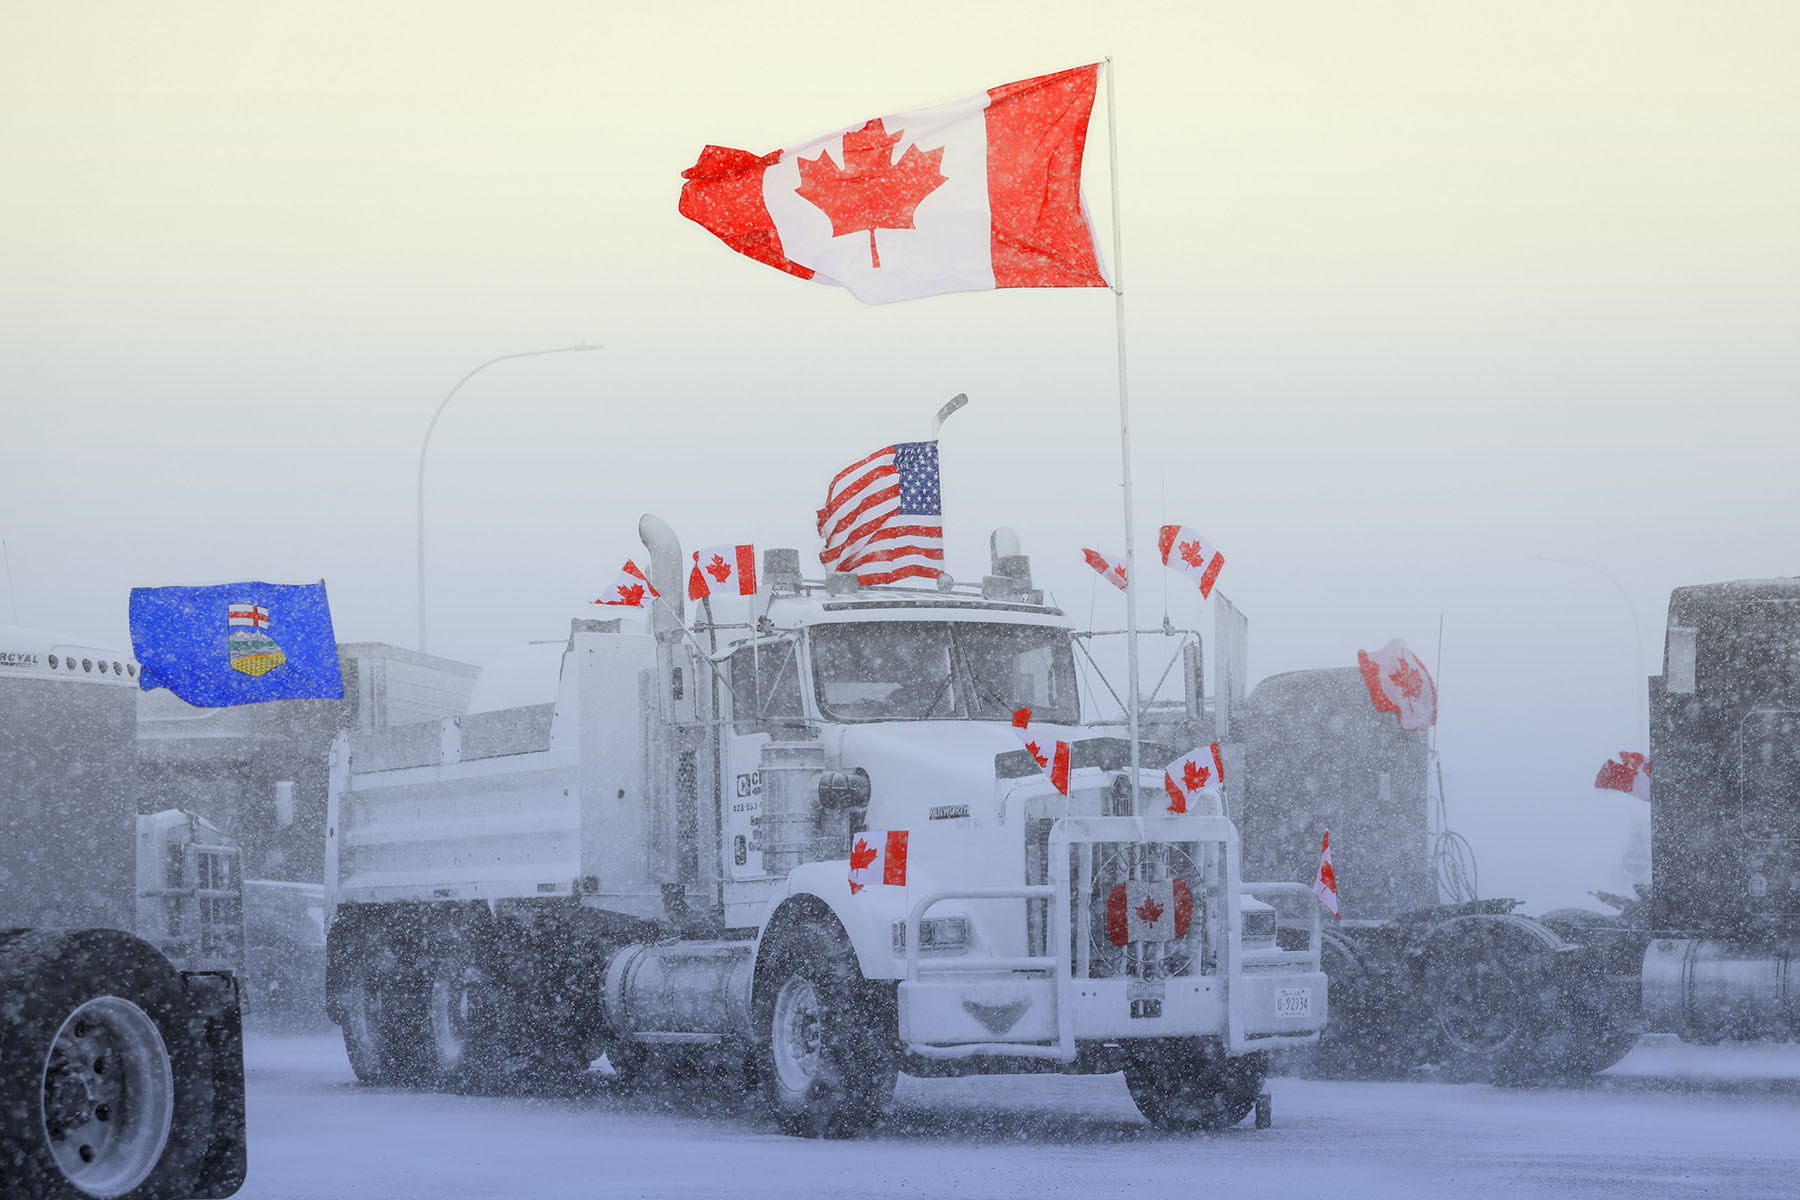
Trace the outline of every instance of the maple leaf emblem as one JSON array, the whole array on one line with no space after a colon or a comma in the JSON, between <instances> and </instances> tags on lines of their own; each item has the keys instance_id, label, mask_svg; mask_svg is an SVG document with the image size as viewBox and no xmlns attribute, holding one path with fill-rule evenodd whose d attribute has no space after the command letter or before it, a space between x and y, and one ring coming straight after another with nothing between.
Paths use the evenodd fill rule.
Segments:
<instances>
[{"instance_id":1,"label":"maple leaf emblem","mask_svg":"<svg viewBox=\"0 0 1800 1200\"><path fill-rule=\"evenodd\" d=\"M645 592L643 585L622 585L617 588L619 596L618 603L631 606L641 606Z\"/></svg>"},{"instance_id":2,"label":"maple leaf emblem","mask_svg":"<svg viewBox=\"0 0 1800 1200\"><path fill-rule=\"evenodd\" d=\"M1423 674L1402 658L1396 671L1389 675L1389 679L1396 684L1403 696L1407 698L1416 698L1421 694L1423 687Z\"/></svg>"},{"instance_id":3,"label":"maple leaf emblem","mask_svg":"<svg viewBox=\"0 0 1800 1200\"><path fill-rule=\"evenodd\" d=\"M1179 544L1179 551L1182 559L1189 567L1198 568L1203 565L1203 545L1198 541L1186 541Z\"/></svg>"},{"instance_id":4,"label":"maple leaf emblem","mask_svg":"<svg viewBox=\"0 0 1800 1200\"><path fill-rule=\"evenodd\" d=\"M1144 923L1153 925L1158 921L1165 910L1154 898L1146 897L1137 909L1136 914Z\"/></svg>"},{"instance_id":5,"label":"maple leaf emblem","mask_svg":"<svg viewBox=\"0 0 1800 1200\"><path fill-rule=\"evenodd\" d=\"M850 856L850 867L852 871L866 869L874 862L878 855L876 849L868 844L866 840L859 836Z\"/></svg>"},{"instance_id":6,"label":"maple leaf emblem","mask_svg":"<svg viewBox=\"0 0 1800 1200\"><path fill-rule=\"evenodd\" d=\"M1048 760L1043 754L1038 744L1034 741L1026 742L1026 748L1028 752L1040 768L1048 767Z\"/></svg>"},{"instance_id":7,"label":"maple leaf emblem","mask_svg":"<svg viewBox=\"0 0 1800 1200\"><path fill-rule=\"evenodd\" d=\"M1206 786L1211 774L1209 769L1201 766L1191 758L1184 763L1183 780L1183 786L1186 791L1196 791Z\"/></svg>"},{"instance_id":8,"label":"maple leaf emblem","mask_svg":"<svg viewBox=\"0 0 1800 1200\"><path fill-rule=\"evenodd\" d=\"M733 568L721 555L715 553L712 557L712 561L703 568L708 574L712 575L715 581L722 583L731 576Z\"/></svg>"},{"instance_id":9,"label":"maple leaf emblem","mask_svg":"<svg viewBox=\"0 0 1800 1200\"><path fill-rule=\"evenodd\" d=\"M941 172L943 146L926 152L913 144L897 162L892 162L892 149L904 135L904 130L888 134L879 117L858 130L843 135L844 166L840 168L825 149L814 159L798 158L801 183L795 193L825 212L832 222L832 237L868 230L873 268L880 266L875 237L876 228L912 229L916 206L948 180Z\"/></svg>"}]
</instances>

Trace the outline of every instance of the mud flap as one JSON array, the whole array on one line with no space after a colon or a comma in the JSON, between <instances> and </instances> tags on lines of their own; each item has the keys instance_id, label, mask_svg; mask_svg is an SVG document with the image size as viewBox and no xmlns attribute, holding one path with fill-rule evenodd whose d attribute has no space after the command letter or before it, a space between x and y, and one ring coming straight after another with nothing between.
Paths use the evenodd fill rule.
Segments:
<instances>
[{"instance_id":1,"label":"mud flap","mask_svg":"<svg viewBox=\"0 0 1800 1200\"><path fill-rule=\"evenodd\" d=\"M217 1200L234 1195L246 1181L247 1169L244 1066L241 1012L238 982L232 974L220 972L182 973L185 993L197 1017L204 1021L204 1038L212 1065L213 1105L206 1152L198 1167L190 1195L196 1200Z\"/></svg>"}]
</instances>

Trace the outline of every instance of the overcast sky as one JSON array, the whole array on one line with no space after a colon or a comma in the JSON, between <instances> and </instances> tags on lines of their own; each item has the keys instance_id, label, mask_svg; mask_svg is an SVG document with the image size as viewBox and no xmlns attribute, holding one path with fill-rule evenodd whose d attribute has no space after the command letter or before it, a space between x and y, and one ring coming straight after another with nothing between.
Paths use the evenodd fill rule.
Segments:
<instances>
[{"instance_id":1,"label":"overcast sky","mask_svg":"<svg viewBox=\"0 0 1800 1200\"><path fill-rule=\"evenodd\" d=\"M946 427L942 452L950 571L977 578L993 525L1017 527L1041 581L1081 623L1118 624L1123 603L1081 564L1080 546L1122 550L1113 303L1103 290L972 293L875 308L736 256L675 211L681 172L708 141L763 153L847 123L1114 55L1145 621L1161 620L1162 584L1147 562L1162 518L1194 524L1228 555L1220 586L1251 618L1251 676L1342 663L1401 635L1433 663L1443 615L1441 737L1454 819L1481 853L1483 890L1565 902L1612 877L1634 801L1590 787L1607 755L1642 746L1641 677L1659 668L1667 590L1682 583L1800 571L1795 462L1800 416L1800 10L1787 3L930 4L569 4L49 5L0 0L0 525L12 571L0 618L123 641L131 585L326 578L340 638L416 645L414 491L420 442L432 410L461 375L490 356L591 340L606 349L499 364L464 387L437 430L428 461L431 650L480 662L532 638L553 638L638 546L637 515L657 511L692 545L742 541L816 549L809 521L834 470L887 441L923 437L936 405L961 390L972 404ZM1089 142L1088 201L1110 247L1104 111ZM1190 586L1170 577L1174 620L1212 628Z\"/></svg>"}]
</instances>

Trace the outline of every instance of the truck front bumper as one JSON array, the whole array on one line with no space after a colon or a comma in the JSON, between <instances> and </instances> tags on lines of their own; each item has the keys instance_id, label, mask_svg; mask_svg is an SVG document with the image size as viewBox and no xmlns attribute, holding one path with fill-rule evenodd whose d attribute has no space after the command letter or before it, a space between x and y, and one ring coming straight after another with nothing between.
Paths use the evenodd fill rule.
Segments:
<instances>
[{"instance_id":1,"label":"truck front bumper","mask_svg":"<svg viewBox=\"0 0 1800 1200\"><path fill-rule=\"evenodd\" d=\"M1240 884L1236 831L1224 817L1177 817L1063 819L1051 832L1047 884L938 890L916 900L906 917L906 972L899 986L899 1035L909 1052L926 1058L1027 1057L1073 1062L1082 1042L1154 1038L1218 1037L1232 1054L1316 1040L1328 1012L1327 980L1320 969L1318 905L1308 889L1298 884ZM1194 948L1176 973L1159 973L1155 966L1164 956L1128 954L1124 970L1101 965L1072 931L1092 928L1093 871L1097 843L1180 846L1191 861L1215 861L1220 868L1189 934ZM922 954L919 923L943 901L1004 899L1043 902L1048 914L1044 953L1014 958ZM1241 936L1240 890L1262 898L1297 897L1310 906L1311 934L1306 950L1244 949Z\"/></svg>"}]
</instances>

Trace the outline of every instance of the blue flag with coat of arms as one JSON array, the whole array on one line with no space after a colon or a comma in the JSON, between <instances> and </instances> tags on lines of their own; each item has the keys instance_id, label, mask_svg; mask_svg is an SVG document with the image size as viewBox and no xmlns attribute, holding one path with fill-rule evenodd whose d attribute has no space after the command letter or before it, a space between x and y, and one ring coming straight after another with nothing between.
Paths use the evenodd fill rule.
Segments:
<instances>
[{"instance_id":1,"label":"blue flag with coat of arms","mask_svg":"<svg viewBox=\"0 0 1800 1200\"><path fill-rule=\"evenodd\" d=\"M222 707L282 699L343 698L343 685L324 581L312 584L276 584L253 582L209 586L132 588L128 621L142 690L166 687L187 703L201 707Z\"/></svg>"}]
</instances>

